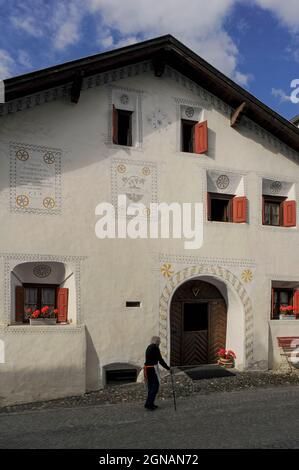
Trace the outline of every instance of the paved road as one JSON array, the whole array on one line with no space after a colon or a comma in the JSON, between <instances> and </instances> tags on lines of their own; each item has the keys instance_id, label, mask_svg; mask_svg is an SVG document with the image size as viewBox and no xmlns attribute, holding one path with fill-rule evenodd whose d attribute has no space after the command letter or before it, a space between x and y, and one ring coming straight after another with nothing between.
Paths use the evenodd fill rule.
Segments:
<instances>
[{"instance_id":1,"label":"paved road","mask_svg":"<svg viewBox=\"0 0 299 470\"><path fill-rule=\"evenodd\" d=\"M217 393L207 396L195 396L178 400L178 411L175 412L171 401L163 401L159 409L153 412L148 412L139 405L128 404L122 405L107 405L45 410L18 412L0 415L0 448L96 448L100 449L125 448L152 448L156 449L167 448L198 448L299 448L299 386L252 390L226 393Z\"/></svg>"}]
</instances>

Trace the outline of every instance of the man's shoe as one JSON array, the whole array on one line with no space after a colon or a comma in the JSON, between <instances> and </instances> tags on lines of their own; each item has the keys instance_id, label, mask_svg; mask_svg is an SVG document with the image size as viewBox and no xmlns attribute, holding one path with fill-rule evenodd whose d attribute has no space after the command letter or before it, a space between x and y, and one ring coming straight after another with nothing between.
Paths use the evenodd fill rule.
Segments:
<instances>
[{"instance_id":1,"label":"man's shoe","mask_svg":"<svg viewBox=\"0 0 299 470\"><path fill-rule=\"evenodd\" d=\"M158 407L155 405L145 405L145 408L148 410L152 411L156 409Z\"/></svg>"}]
</instances>

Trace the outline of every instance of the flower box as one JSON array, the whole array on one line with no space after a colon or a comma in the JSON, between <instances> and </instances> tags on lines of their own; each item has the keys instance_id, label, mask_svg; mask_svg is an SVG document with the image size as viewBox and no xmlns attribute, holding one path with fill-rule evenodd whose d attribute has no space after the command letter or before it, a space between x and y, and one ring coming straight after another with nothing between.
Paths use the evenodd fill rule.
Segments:
<instances>
[{"instance_id":1,"label":"flower box","mask_svg":"<svg viewBox=\"0 0 299 470\"><path fill-rule=\"evenodd\" d=\"M233 368L234 366L234 360L232 358L228 359L223 358L219 358L218 363L218 365L224 366L226 368Z\"/></svg>"},{"instance_id":2,"label":"flower box","mask_svg":"<svg viewBox=\"0 0 299 470\"><path fill-rule=\"evenodd\" d=\"M294 320L296 319L296 315L290 315L284 314L280 314L279 317L280 320Z\"/></svg>"},{"instance_id":3,"label":"flower box","mask_svg":"<svg viewBox=\"0 0 299 470\"><path fill-rule=\"evenodd\" d=\"M38 326L45 325L54 325L57 323L57 319L55 318L30 318L30 325L40 325Z\"/></svg>"}]
</instances>

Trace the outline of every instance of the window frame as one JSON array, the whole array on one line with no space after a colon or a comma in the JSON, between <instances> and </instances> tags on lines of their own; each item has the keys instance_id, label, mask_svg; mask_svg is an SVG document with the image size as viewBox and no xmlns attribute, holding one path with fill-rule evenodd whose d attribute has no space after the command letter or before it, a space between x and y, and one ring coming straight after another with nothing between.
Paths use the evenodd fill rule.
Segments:
<instances>
[{"instance_id":1,"label":"window frame","mask_svg":"<svg viewBox=\"0 0 299 470\"><path fill-rule=\"evenodd\" d=\"M181 134L180 151L184 153L194 153L194 137L195 127L197 123L198 125L198 121L196 121L185 119L181 119ZM184 137L184 132L183 130L184 126L192 128L191 135L191 144L192 150L184 150L184 140L183 135Z\"/></svg>"},{"instance_id":2,"label":"window frame","mask_svg":"<svg viewBox=\"0 0 299 470\"><path fill-rule=\"evenodd\" d=\"M118 108L114 106L113 111L114 115L113 116L113 126L116 126L117 129L116 136L113 136L113 144L125 147L133 147L133 115L134 111L126 110L119 108ZM129 117L129 129L128 127L129 134L127 137L127 144L123 143L119 143L119 134L120 130L119 121L119 117L121 114L125 115ZM118 122L114 122L115 119Z\"/></svg>"},{"instance_id":3,"label":"window frame","mask_svg":"<svg viewBox=\"0 0 299 470\"><path fill-rule=\"evenodd\" d=\"M57 288L59 288L59 284L55 284L31 283L23 283L22 286L24 289L24 308L23 319L23 323L29 323L29 318L27 321L25 318L25 290L27 288L37 288L38 290L38 294L37 309L41 310L41 289L44 288L51 288L54 290L55 294L55 299L54 308L57 308Z\"/></svg>"},{"instance_id":4,"label":"window frame","mask_svg":"<svg viewBox=\"0 0 299 470\"><path fill-rule=\"evenodd\" d=\"M289 300L288 305L290 305L294 306L294 298L295 290L297 289L290 287L273 287L271 297L272 295L271 304L272 308L271 309L271 320L279 320L281 302L279 297L279 302L275 303L274 301L275 297L275 293L279 293L280 294L283 292L288 292L288 298ZM275 308L275 305L277 305L278 311L278 313L274 312Z\"/></svg>"},{"instance_id":5,"label":"window frame","mask_svg":"<svg viewBox=\"0 0 299 470\"><path fill-rule=\"evenodd\" d=\"M217 193L207 192L208 204L208 221L215 222L229 223L233 223L233 200L235 196L236 195L221 194ZM211 208L212 199L221 200L228 200L228 206L229 220L225 221L221 221L215 220L212 219L212 206Z\"/></svg>"},{"instance_id":6,"label":"window frame","mask_svg":"<svg viewBox=\"0 0 299 470\"><path fill-rule=\"evenodd\" d=\"M286 198L288 197L279 196L263 195L262 216L262 223L264 226L279 227L283 227L283 202L288 199ZM274 203L279 204L279 223L278 225L271 223L265 223L265 207L267 203L269 204Z\"/></svg>"}]
</instances>

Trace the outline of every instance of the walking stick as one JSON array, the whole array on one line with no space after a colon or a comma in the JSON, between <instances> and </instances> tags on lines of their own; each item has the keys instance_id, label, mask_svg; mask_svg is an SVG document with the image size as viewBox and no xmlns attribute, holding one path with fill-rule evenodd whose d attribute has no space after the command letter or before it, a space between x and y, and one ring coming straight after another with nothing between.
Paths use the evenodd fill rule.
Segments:
<instances>
[{"instance_id":1,"label":"walking stick","mask_svg":"<svg viewBox=\"0 0 299 470\"><path fill-rule=\"evenodd\" d=\"M177 410L176 403L175 387L173 377L173 372L171 368L170 371L171 379L172 387L173 397L174 403L174 407L175 411Z\"/></svg>"}]
</instances>

